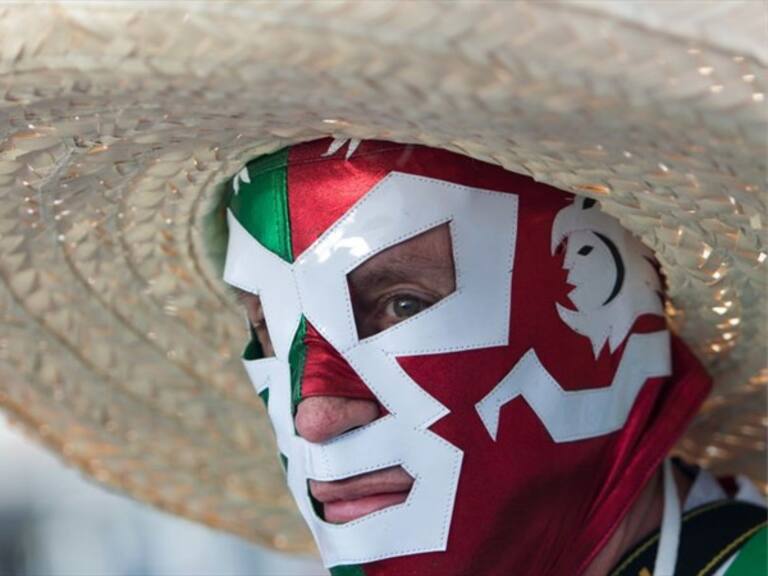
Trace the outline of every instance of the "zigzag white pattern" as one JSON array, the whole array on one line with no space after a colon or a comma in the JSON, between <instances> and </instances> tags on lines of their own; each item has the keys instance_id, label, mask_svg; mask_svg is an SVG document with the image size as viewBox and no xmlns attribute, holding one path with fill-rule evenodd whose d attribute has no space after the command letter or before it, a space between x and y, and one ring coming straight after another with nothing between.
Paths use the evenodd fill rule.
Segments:
<instances>
[{"instance_id":1,"label":"zigzag white pattern","mask_svg":"<svg viewBox=\"0 0 768 576\"><path fill-rule=\"evenodd\" d=\"M545 426L554 441L558 443L579 440L607 434L621 428L624 424L642 386L649 378L667 376L671 371L669 332L662 331L649 334L631 334L611 386L575 391L564 390L542 365L533 349L529 350L492 391L476 404L476 409L491 438L496 442L501 408L519 396L525 399Z\"/></svg>"}]
</instances>

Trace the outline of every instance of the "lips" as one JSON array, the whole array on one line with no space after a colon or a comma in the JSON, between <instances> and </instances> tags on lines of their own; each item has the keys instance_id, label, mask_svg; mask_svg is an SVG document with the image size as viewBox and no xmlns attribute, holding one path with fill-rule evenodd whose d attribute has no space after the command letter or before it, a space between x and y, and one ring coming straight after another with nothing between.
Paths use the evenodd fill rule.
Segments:
<instances>
[{"instance_id":1,"label":"lips","mask_svg":"<svg viewBox=\"0 0 768 576\"><path fill-rule=\"evenodd\" d=\"M310 480L309 485L310 492L315 499L323 505L323 513L325 521L336 524L342 524L362 517L382 509L405 502L415 481L402 467L398 466L337 481L329 482Z\"/></svg>"}]
</instances>

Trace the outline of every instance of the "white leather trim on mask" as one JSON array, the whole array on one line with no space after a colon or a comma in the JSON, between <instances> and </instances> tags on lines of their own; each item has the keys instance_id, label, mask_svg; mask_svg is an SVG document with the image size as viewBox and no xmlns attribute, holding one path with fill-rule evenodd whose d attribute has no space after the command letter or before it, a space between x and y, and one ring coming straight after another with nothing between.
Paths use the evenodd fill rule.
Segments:
<instances>
[{"instance_id":1,"label":"white leather trim on mask","mask_svg":"<svg viewBox=\"0 0 768 576\"><path fill-rule=\"evenodd\" d=\"M386 558L446 549L463 455L462 451L427 429L449 411L408 376L397 363L396 356L458 351L501 345L508 343L512 276L517 230L518 196L463 186L440 180L394 172L383 179L290 266L259 245L230 214L230 240L224 280L261 297L269 330L276 340L276 358L245 362L249 375L257 389L269 386L269 408L280 450L288 459L288 484L318 544L326 566L367 563ZM450 225L457 284L455 292L430 309L397 326L362 341L358 339L347 284L347 274L366 259L391 246L445 223ZM292 415L290 371L287 352L302 314L349 363L390 414L365 427L323 444L312 444L296 435ZM416 480L407 501L342 525L328 524L316 516L307 490L307 479L331 480L339 479L399 464Z\"/></svg>"},{"instance_id":2,"label":"white leather trim on mask","mask_svg":"<svg viewBox=\"0 0 768 576\"><path fill-rule=\"evenodd\" d=\"M497 438L501 409L520 395L535 412L555 442L565 442L600 436L619 429L623 426L642 386L649 378L666 376L671 373L670 338L667 330L648 334L634 334L630 336L611 385L606 387L572 391L564 390L542 365L533 349L529 350L500 383L476 405L476 410L494 442Z\"/></svg>"}]
</instances>

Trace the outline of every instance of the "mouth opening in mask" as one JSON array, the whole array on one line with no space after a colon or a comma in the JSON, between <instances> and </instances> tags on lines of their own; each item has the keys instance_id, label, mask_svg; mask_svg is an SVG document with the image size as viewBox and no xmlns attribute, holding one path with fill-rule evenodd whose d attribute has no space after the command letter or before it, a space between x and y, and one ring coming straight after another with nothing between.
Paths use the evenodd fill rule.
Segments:
<instances>
[{"instance_id":1,"label":"mouth opening in mask","mask_svg":"<svg viewBox=\"0 0 768 576\"><path fill-rule=\"evenodd\" d=\"M321 519L332 524L344 524L364 517L384 509L404 503L408 499L414 484L414 478L401 466L396 466L335 481L308 480L308 488L316 514Z\"/></svg>"}]
</instances>

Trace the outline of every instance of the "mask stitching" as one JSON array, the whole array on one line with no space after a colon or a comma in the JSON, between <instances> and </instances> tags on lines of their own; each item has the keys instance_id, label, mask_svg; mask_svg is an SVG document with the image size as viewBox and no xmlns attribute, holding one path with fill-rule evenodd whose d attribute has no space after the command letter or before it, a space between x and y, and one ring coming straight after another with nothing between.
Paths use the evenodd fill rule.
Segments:
<instances>
[{"instance_id":1,"label":"mask stitching","mask_svg":"<svg viewBox=\"0 0 768 576\"><path fill-rule=\"evenodd\" d=\"M409 494L409 499L404 503L400 505L387 508L375 513L371 514L351 523L344 524L344 526L353 526L367 519L381 515L385 513L394 513L395 511L404 507L410 507L413 500ZM290 270L292 279L297 289L296 291L300 310L304 308L301 297L301 293L295 280L294 265L287 263L269 251L264 251L269 254L269 258L272 258L282 266L287 266ZM462 453L457 448L433 433L423 428L415 428L414 431L423 434L430 434L433 439L449 447L450 451ZM448 522L453 503L452 499L445 505L445 512L443 520L443 524L442 535L446 533ZM259 290L253 288L250 284L242 283L237 283L239 288L244 289L252 293L258 294ZM436 402L436 400L429 395L416 384L414 389ZM323 452L322 457L326 468L330 468L327 457L327 453ZM456 473L456 463L454 458L453 468L451 476L455 481ZM414 487L417 487L416 481L421 477L417 474L411 474L414 478ZM392 552L386 554L374 557L374 559L390 557ZM249 362L259 362L263 360L272 360L276 358L271 357L267 359L261 359ZM385 465L390 465L400 464L402 461L394 461ZM352 475L363 473L367 469L361 469ZM271 382L271 378L267 378L267 388ZM357 372L363 377L363 373L358 367ZM407 553L401 550L394 553L399 554ZM430 547L425 547L416 550L428 550ZM295 446L294 440L289 439L289 442ZM281 364L285 364L285 360L279 360ZM412 379L405 374L408 379L415 384ZM368 471L379 468L368 468ZM395 360L389 358L390 363ZM402 370L398 364L397 369ZM250 238L251 241L255 241L255 239ZM291 449L291 454L295 451ZM294 429L294 437L296 436ZM368 385L367 380L365 385Z\"/></svg>"},{"instance_id":2,"label":"mask stitching","mask_svg":"<svg viewBox=\"0 0 768 576\"><path fill-rule=\"evenodd\" d=\"M514 231L511 235L513 245L516 241L519 200L519 196L510 192L501 192L457 184L443 180L415 175L403 172L391 171L374 186L360 199L338 220L307 248L290 267L299 267L302 262L308 259L310 254L339 228L357 214L361 208L373 199L378 191L391 179L404 179L429 183L437 183L442 187L459 190L463 192L476 193L506 198L511 195L516 199L515 208L515 218L510 224ZM466 348L448 348L436 351L436 353L480 348L506 344L503 339L482 342L477 346ZM355 336L354 340L358 340L356 327L351 312L351 301L347 288L347 327ZM398 242L413 236L411 232L400 237L387 246L394 246ZM331 341L327 336L327 331L318 323L312 322L325 338ZM438 220L441 224L453 220L452 214L450 218ZM509 318L509 309L510 303L505 304L506 317ZM363 261L373 255L366 255L357 262ZM455 252L454 238L452 234L452 248ZM421 228L421 232L431 228ZM514 260L514 250L512 250L512 260ZM412 355L420 351L408 352ZM351 349L355 345L350 345L347 349ZM434 222L431 227L435 228Z\"/></svg>"},{"instance_id":3,"label":"mask stitching","mask_svg":"<svg viewBox=\"0 0 768 576\"><path fill-rule=\"evenodd\" d=\"M630 373L622 383L617 381L618 373L626 356L622 357L610 386L571 391L563 389L559 383L544 367L533 348L522 355L510 372L501 379L499 383L511 378L526 366L526 360L533 363L541 377L546 380L556 396L560 399L561 407L567 410L567 398L586 395L603 394L614 389L613 395L609 397L612 409L616 405L619 387L626 389L636 388L634 398L640 393L648 379L667 376L670 371L668 358L665 362L666 367L659 369L643 366ZM524 383L513 398L507 399L499 398L494 400L492 404L495 408L497 434L501 423L501 408L518 398L523 399L556 444L599 437L615 431L621 427L610 423L606 424L600 428L591 430L587 436L582 429L565 435L557 434L557 438L548 423L548 419L541 416L528 396L529 385ZM639 342L632 346L642 346L641 340L663 337L668 331L660 331L655 333L630 335L629 341ZM623 420L625 420L634 405L634 399L629 405ZM476 404L476 409L484 425L486 424L482 414L477 407L483 400ZM635 386L631 383L638 378L641 384ZM628 344L625 354L630 349ZM497 389L495 388L488 394L491 394Z\"/></svg>"},{"instance_id":4,"label":"mask stitching","mask_svg":"<svg viewBox=\"0 0 768 576\"><path fill-rule=\"evenodd\" d=\"M333 524L323 520L318 520L332 531L339 531L356 526L377 517L394 513L399 510L411 507L411 495L409 492L409 497L403 502L397 505L387 507L368 514L366 516L341 524ZM375 556L368 559L351 561L346 559L342 563L364 563L390 556ZM402 551L397 551L396 554L402 554Z\"/></svg>"},{"instance_id":5,"label":"mask stitching","mask_svg":"<svg viewBox=\"0 0 768 576\"><path fill-rule=\"evenodd\" d=\"M362 518L340 525L325 523L331 530L338 531L349 526L354 526L361 523L365 520L396 511L403 508L407 508L412 505L414 490L421 490L420 476L405 468L414 479L414 485L406 502L374 512ZM352 558L340 558L340 563L365 563L400 555L419 553L434 550L428 546L400 549L389 553L370 556L360 556ZM445 506L440 536L440 540L445 543L456 496ZM463 460L463 452L440 437L435 435L437 439L442 441L452 449L460 453L461 457L454 460L450 476L455 482L454 495L458 488L457 478L460 466Z\"/></svg>"},{"instance_id":6,"label":"mask stitching","mask_svg":"<svg viewBox=\"0 0 768 576\"><path fill-rule=\"evenodd\" d=\"M458 288L428 308L410 318L402 321L378 333L361 340L345 349L345 352L354 348L358 345L366 345L375 343L383 338L390 337L398 332L398 329L403 330L418 320L422 320L432 314L436 313L440 308L457 299L464 291ZM397 353L398 358L400 356L414 355L414 351L408 351L404 353Z\"/></svg>"},{"instance_id":7,"label":"mask stitching","mask_svg":"<svg viewBox=\"0 0 768 576\"><path fill-rule=\"evenodd\" d=\"M415 391L429 402L438 404L442 409L437 412L441 413L439 417L433 415L423 421L431 423L427 427L436 421L441 417L447 414L447 408L422 388L404 371L394 357L376 348L373 348L374 352L382 357L390 364L392 368L400 372L412 385ZM374 393L378 400L393 416L397 417L398 413L392 406L387 404L382 393L375 384L371 384L374 380L369 377L367 369L363 369L355 360L346 356L343 356L369 389ZM417 430L421 430L421 428L413 428Z\"/></svg>"},{"instance_id":8,"label":"mask stitching","mask_svg":"<svg viewBox=\"0 0 768 576\"><path fill-rule=\"evenodd\" d=\"M350 470L349 473L341 474L330 473L322 474L323 479L307 477L314 480L326 482L332 482L346 479L368 473L378 471L403 464L402 459L392 459L392 460ZM324 471L328 472L333 468L333 464L324 452L322 456Z\"/></svg>"},{"instance_id":9,"label":"mask stitching","mask_svg":"<svg viewBox=\"0 0 768 576\"><path fill-rule=\"evenodd\" d=\"M454 455L452 459L449 485L452 486L453 496L445 501L441 535L443 542L450 525L450 516L455 503L455 493L458 488L458 475L463 457L463 452L455 446L428 429L433 423L449 413L447 409L438 401L421 388L398 364L394 356L374 348L377 354L383 354L388 362L401 372L414 389L428 400L430 404L435 404L441 408L434 415L418 426L408 426L415 432L422 434L429 435L430 439L443 445ZM371 386L367 371L363 370L355 362L351 362L346 353L354 349L360 342L340 352L355 370L369 388L376 393L378 399L381 395L375 386ZM424 546L408 550L398 550L394 552L390 551L380 555L370 556L363 560L344 560L349 562L371 561L403 554L419 552L435 548L428 546ZM385 513L391 513L400 508L410 506L412 501L409 495L409 500L400 505L386 508L381 511L368 515L353 523L347 523L339 527L353 526L357 523ZM297 262L288 264L297 294L300 311L304 312L304 307L298 282L296 280L296 264L303 259L299 258ZM479 192L501 196L509 193L483 190L461 185L456 185L443 181L438 181L443 186L465 190L470 189L474 194ZM514 262L514 245L516 240L517 214L518 205L516 202L514 218L509 224L514 227L514 232L511 236L512 247L508 252L513 264ZM404 175L413 179L434 182L435 179L420 177L399 173L389 173L374 189L382 185L387 178L397 175ZM347 217L355 213L371 196L372 190L354 208L347 213ZM451 226L451 234L454 257L456 257L456 252L461 244L456 244L456 233ZM414 478L414 490L421 490L420 476L409 471ZM340 225L341 220L319 238L311 248ZM509 319L510 297L505 299L506 317ZM462 272L454 265L457 285L461 284L459 278ZM459 288L442 301L443 305L451 296L461 293L463 289ZM323 453L322 457L326 468L330 468L327 453ZM351 301L347 288L347 300L350 305L347 309L348 322L351 309ZM404 238L411 237L416 234L409 233L394 241L390 246ZM506 296L511 296L511 277L509 286L505 287ZM444 349L458 351L467 347L450 347ZM357 474L380 468L369 468L360 469ZM421 228L422 232L436 226L434 225ZM397 417L397 412L390 410L394 417ZM334 525L330 525L332 530L338 529ZM282 265L287 264L278 258ZM441 223L451 220L442 219ZM393 465L396 463L386 463L385 465ZM270 257L276 256L270 253ZM320 332L320 327L316 326ZM439 302L435 307L439 306Z\"/></svg>"},{"instance_id":10,"label":"mask stitching","mask_svg":"<svg viewBox=\"0 0 768 576\"><path fill-rule=\"evenodd\" d=\"M601 428L591 432L589 436L584 436L583 433L575 432L561 437L556 443L561 443L599 437L610 433L621 428L607 424ZM647 366L641 366L637 371L629 375L640 374L635 376L631 379L639 378L642 382L636 389L634 397L635 400L649 379L669 375L669 368L665 369L666 374L656 374L657 370L651 369ZM610 386L603 388L596 388L574 391L580 394L600 393L606 390L614 390L622 386L622 383L616 381L619 370L629 348L629 340L641 341L634 337L643 335L634 334L629 336L628 345L620 362ZM545 376L560 398L568 398L568 392L551 375L542 364L533 350L533 360L543 372ZM648 334L645 338L667 334L667 330ZM625 421L634 405L634 400L628 406L624 419ZM537 417L547 429L550 435L549 429L543 419L536 413ZM611 398L611 407L615 406L616 400L616 393ZM630 382L624 382L624 387L632 387ZM525 398L525 387L520 394ZM529 404L532 410L534 408Z\"/></svg>"},{"instance_id":11,"label":"mask stitching","mask_svg":"<svg viewBox=\"0 0 768 576\"><path fill-rule=\"evenodd\" d=\"M287 262L271 251L266 248L254 238L231 212L228 208L228 214L239 226L237 234L243 233L249 243L255 244L259 250L276 263L276 267L284 267L293 268L293 264ZM259 295L261 291L255 284L251 284L251 280L238 275L235 279L225 277L224 281L231 285L246 291L254 295ZM233 233L230 227L230 235Z\"/></svg>"},{"instance_id":12,"label":"mask stitching","mask_svg":"<svg viewBox=\"0 0 768 576\"><path fill-rule=\"evenodd\" d=\"M515 211L515 217L510 226L512 230L508 254L508 267L509 273L508 286L504 288L508 297L504 299L504 316L507 320L506 337L488 340L470 345L437 348L415 349L398 352L397 357L412 356L430 354L451 353L507 345L509 341L509 337L513 273L514 269L515 251L518 229L517 222L519 203L519 199ZM395 333L397 329L419 318L424 318L427 313L436 309L459 296L464 291L461 287L462 267L458 263L464 259L457 254L463 249L463 243L458 241L457 233L451 225L449 229L452 240L452 250L454 258L454 270L456 285L456 290L423 312L375 335L359 341L361 343L375 342L376 340ZM453 223L454 217L453 213L448 221ZM506 195L512 193L489 192ZM354 345L347 348L347 350L352 349ZM518 200L520 196L514 195Z\"/></svg>"},{"instance_id":13,"label":"mask stitching","mask_svg":"<svg viewBox=\"0 0 768 576\"><path fill-rule=\"evenodd\" d=\"M451 215L448 219L444 219L435 221L417 229L415 233L410 233L401 235L374 253L359 259L346 271L345 278L347 278L349 273L362 263L375 256L387 249L417 236L425 232L438 227L451 220L453 216ZM398 326L412 321L419 317L423 318L424 314L419 314L368 338L361 340L358 335L352 306L351 297L349 293L347 281L347 322L348 326L354 333L356 342L344 349L345 351L351 349L359 343L365 341L373 341L382 334L387 333L392 329ZM446 300L456 292L446 296L441 302ZM441 303L439 302L430 308L436 307Z\"/></svg>"},{"instance_id":14,"label":"mask stitching","mask_svg":"<svg viewBox=\"0 0 768 576\"><path fill-rule=\"evenodd\" d=\"M343 225L374 197L380 189L391 179L404 179L420 181L430 183L438 183L444 187L477 193L502 197L506 197L510 195L517 196L512 193L495 191L455 184L447 181L419 176L402 172L392 171L385 176L360 199L338 220L317 239L297 258L295 263L298 263L307 258L307 255L316 249L318 245L324 241L335 232L337 228Z\"/></svg>"},{"instance_id":15,"label":"mask stitching","mask_svg":"<svg viewBox=\"0 0 768 576\"><path fill-rule=\"evenodd\" d=\"M428 429L434 423L449 413L447 408L421 388L395 361L393 357L387 355L388 361L394 362L396 366L414 386L415 390L431 401L442 407L441 413L426 419L417 426L408 426L412 431L422 434L428 434L432 440L445 446L460 458L453 458L452 468L450 476L450 483L453 487L454 498L448 499L444 507L441 538L443 542L450 525L450 518L455 501L455 494L458 489L458 469L463 457L463 452L454 445ZM366 371L349 359L346 359L382 403L391 413L393 417L397 419L397 412L390 409L381 398L381 393L377 391L375 386L370 386ZM403 506L408 507L412 499L409 494L409 499L404 503L395 507L391 507L375 512L353 522L357 524L361 521ZM355 559L345 559L345 561L354 562L372 561L378 559L391 557L393 552L382 555ZM429 550L431 547L421 547L408 550L397 550L394 554L414 553ZM418 475L408 470L414 478L414 488ZM351 522L343 524L345 526L356 525ZM404 461L400 458L400 466ZM379 349L375 352L382 353Z\"/></svg>"},{"instance_id":16,"label":"mask stitching","mask_svg":"<svg viewBox=\"0 0 768 576\"><path fill-rule=\"evenodd\" d=\"M382 401L381 393L368 377L367 370L363 370L359 364L351 360L348 356L348 352L364 341L366 346L372 344L383 336L377 335L369 339L359 340L356 344L338 351L350 364L356 372L364 381L366 385L373 391L376 396L387 408L392 413L393 417L397 417L397 412L393 410ZM454 498L447 500L444 506L444 515L443 515L441 536L443 540L449 528L451 512L455 503L455 491L457 488L457 476L461 459L454 458L452 464L452 469L450 474L454 490ZM432 422L425 422L416 427L412 427L412 431L423 434L429 434L432 439L446 446L451 452L455 453L463 454L459 449L434 433L429 431L428 428L434 422L446 415L444 405L439 414L435 414L432 418ZM406 238L413 237L424 231L451 220L442 219L441 220L419 228L417 232L411 232L400 236L383 247L375 253L379 253L388 247L396 244ZM366 516L357 521L349 523L345 523L344 526L354 526L360 522L385 513L391 513L395 510L404 506L408 507L413 500L409 495L409 500L399 506L393 507L389 507L383 510ZM424 396L432 403L436 403L441 405L437 400L427 393L408 375L404 374L408 381L413 385L414 389ZM516 239L516 230L517 225L516 218L510 223L515 229L514 233L511 236L511 245L507 252L509 260L513 265L514 261L514 251L513 246ZM347 284L346 288L347 304L346 308L348 327L352 329L354 320L351 314L351 300ZM509 313L511 294L511 277L508 285L505 289L505 293L510 297L505 298L505 304L506 318L509 318ZM354 470L351 476L382 468L381 463L376 467L365 467ZM422 551L429 548L420 547L409 550L397 550L395 554L412 553ZM461 294L462 289L458 288L456 291L436 305L433 309L438 307L448 301L451 296L456 297L457 294ZM373 255L367 255L357 260L346 272L347 274L361 262ZM386 554L378 556L366 557L365 560L370 561L381 558L391 557L392 551ZM395 364L399 371L404 372L393 356L387 354L387 360ZM326 468L330 468L327 453L323 452L323 461ZM455 241L456 235L455 231L451 228L452 240L452 246L460 246ZM456 266L454 267L457 281L459 285L460 267ZM316 326L326 338L327 336L324 327ZM414 490L419 489L420 484L414 483ZM457 248L454 248L454 258L458 259L456 255ZM361 203L355 208L355 212L363 204ZM398 326L412 321L410 320L399 324ZM356 559L354 562L362 561L364 559ZM394 465L394 461L386 464L389 465ZM338 530L334 524L332 530ZM334 225L327 233L331 233ZM376 350L380 354L384 351ZM382 334L389 331L383 331ZM460 187L463 189L467 187Z\"/></svg>"},{"instance_id":17,"label":"mask stitching","mask_svg":"<svg viewBox=\"0 0 768 576\"><path fill-rule=\"evenodd\" d=\"M434 308L454 294L456 290L428 309L410 318L365 339L360 339L357 330L349 287L348 278L349 274L366 261L399 244L452 221L455 216L452 214L447 217L436 220L422 226L413 231L401 235L379 247L376 251L358 258L346 269L344 273L347 296L347 304L346 308L347 322L348 327L353 331L356 341L343 350L351 349L359 343L364 342L371 341L381 335L401 325L420 317L429 310ZM452 246L452 258L453 256L453 244ZM454 276L456 266L454 264Z\"/></svg>"}]
</instances>

